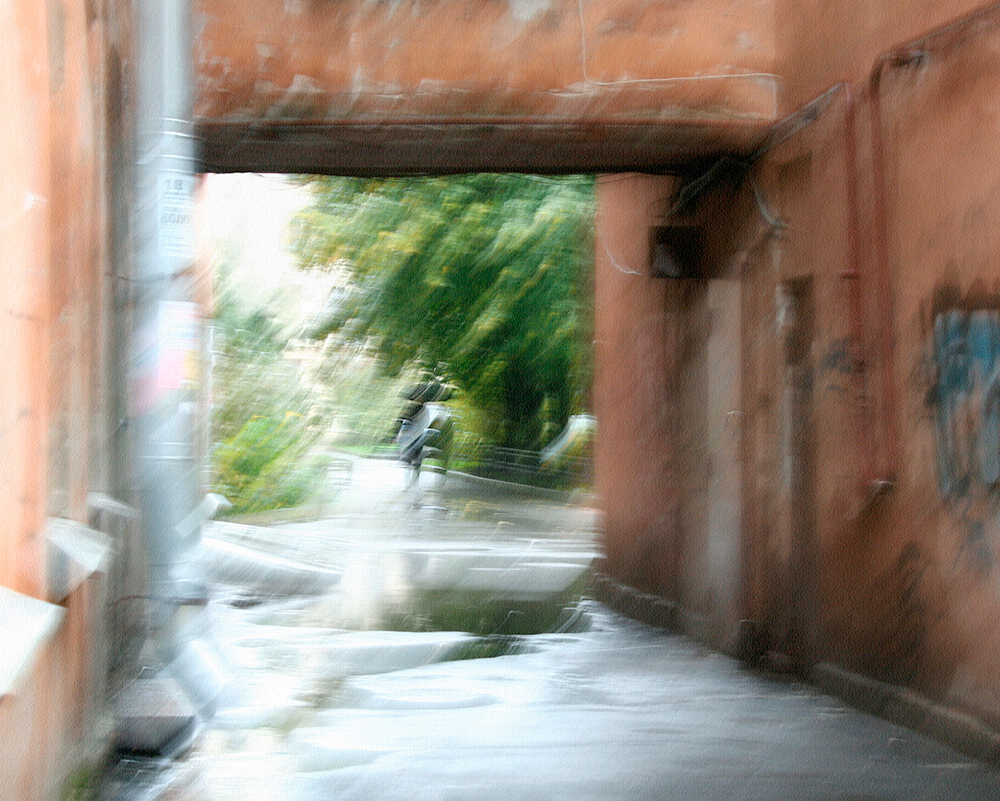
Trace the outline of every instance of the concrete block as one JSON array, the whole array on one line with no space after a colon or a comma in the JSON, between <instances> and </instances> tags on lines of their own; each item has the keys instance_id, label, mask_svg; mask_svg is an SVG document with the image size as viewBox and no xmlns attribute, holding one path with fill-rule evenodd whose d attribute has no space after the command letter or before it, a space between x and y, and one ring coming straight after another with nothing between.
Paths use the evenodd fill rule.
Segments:
<instances>
[{"instance_id":1,"label":"concrete block","mask_svg":"<svg viewBox=\"0 0 1000 801\"><path fill-rule=\"evenodd\" d=\"M117 751L130 754L170 756L182 750L194 737L200 725L196 710L177 682L168 676L136 680L122 691L116 702L115 711L116 721L113 744Z\"/></svg>"}]
</instances>

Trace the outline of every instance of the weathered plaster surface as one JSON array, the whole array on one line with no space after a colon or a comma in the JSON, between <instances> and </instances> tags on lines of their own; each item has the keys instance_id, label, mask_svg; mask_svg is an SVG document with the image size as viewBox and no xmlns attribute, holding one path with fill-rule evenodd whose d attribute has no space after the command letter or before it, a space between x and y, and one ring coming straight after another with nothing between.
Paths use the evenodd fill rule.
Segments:
<instances>
[{"instance_id":1,"label":"weathered plaster surface","mask_svg":"<svg viewBox=\"0 0 1000 801\"><path fill-rule=\"evenodd\" d=\"M0 777L2 798L54 798L91 730L89 713L102 698L98 678L106 665L97 650L104 610L93 580L63 592L59 607L42 602L49 594L45 522L49 513L85 521L87 492L103 489L110 462L104 414L108 394L102 393L107 323L111 312L105 276L113 271L108 256L110 161L131 159L128 153L107 154L105 135L110 114L106 79L110 52L125 34L118 24L127 18L126 3L77 0L16 0L0 5L4 44L0 49L0 102L3 108L0 145L7 159L0 183L0 340L3 366L0 399L0 589L8 614L0 614L5 642L12 644L0 706L0 738L6 747Z\"/></svg>"},{"instance_id":2,"label":"weathered plaster surface","mask_svg":"<svg viewBox=\"0 0 1000 801\"><path fill-rule=\"evenodd\" d=\"M0 584L31 594L38 594L42 576L40 532L45 515L42 499L46 482L46 376L39 366L45 363L48 314L48 228L51 209L48 160L49 126L48 69L45 5L34 3L7 3L0 10L0 24L13 34L0 53L0 70L6 77L0 84L0 101L5 109L5 122L0 128L0 145L10 161L0 186L0 228L3 245L0 249L0 331L5 367L0 389L0 450L4 479L0 486L0 553Z\"/></svg>"},{"instance_id":3,"label":"weathered plaster surface","mask_svg":"<svg viewBox=\"0 0 1000 801\"><path fill-rule=\"evenodd\" d=\"M670 381L675 371L672 341L677 336L675 316L668 311L667 282L650 277L648 266L648 226L669 207L675 183L672 179L635 175L604 176L597 184L595 307L595 375L594 404L600 427L595 458L595 480L602 499L607 571L633 587L670 596L675 594L677 578L673 560L675 522L679 494L674 460L676 399Z\"/></svg>"},{"instance_id":4,"label":"weathered plaster surface","mask_svg":"<svg viewBox=\"0 0 1000 801\"><path fill-rule=\"evenodd\" d=\"M872 2L868 0L775 0L774 14L777 20L775 43L775 71L783 76L785 109L793 110L838 81L866 82L873 61L880 54L972 12L984 5L980 0L893 0L889 2Z\"/></svg>"},{"instance_id":5,"label":"weathered plaster surface","mask_svg":"<svg viewBox=\"0 0 1000 801\"><path fill-rule=\"evenodd\" d=\"M995 152L1000 120L997 91L1000 20L991 10L878 65L877 57L907 37L928 33L971 5L910 3L908 9L849 3L809 10L805 13L778 12L778 71L788 75L789 96L800 104L843 77L852 80L820 115L765 155L736 190L720 181L699 205L699 219L742 277L743 448L742 611L764 629L766 645L798 668L822 659L918 691L994 723L1000 722L998 553L1000 548L1000 301L1000 159ZM607 510L608 572L627 583L668 596L698 620L718 614L722 604L698 572L713 541L698 537L713 502L698 482L692 453L709 439L699 422L705 388L684 365L705 317L677 282L667 288L648 277L642 240L671 186L651 178L608 176L599 184L597 391L601 432L597 476ZM803 298L809 298L808 341L795 344ZM605 243L625 243L614 260L601 251ZM711 274L724 261L708 256L703 267ZM638 334L655 331L653 349ZM708 475L718 467L703 459Z\"/></svg>"},{"instance_id":6,"label":"weathered plaster surface","mask_svg":"<svg viewBox=\"0 0 1000 801\"><path fill-rule=\"evenodd\" d=\"M878 72L878 81L843 90L820 118L770 154L755 173L770 215L784 224L748 251L744 290L750 302L744 331L747 616L767 622L774 647L833 661L876 678L909 687L992 721L1000 721L1000 690L994 672L1000 649L996 556L1000 543L996 491L1000 457L992 395L1000 332L996 254L1000 249L1000 164L994 151L1000 116L995 97L1000 24L990 14L969 27L920 43L917 57L891 58ZM789 432L781 407L788 380L787 354L782 344L781 289L810 276L815 306L814 337L810 347L812 407L809 418L815 441L815 524L808 539L796 537L793 514L798 502L783 477ZM927 25L941 21L927 9Z\"/></svg>"},{"instance_id":7,"label":"weathered plaster surface","mask_svg":"<svg viewBox=\"0 0 1000 801\"><path fill-rule=\"evenodd\" d=\"M1000 328L1000 158L994 145L1000 132L1000 110L995 91L1000 74L995 57L1000 49L1000 21L995 13L962 38L930 47L925 60L887 72L881 86L882 135L887 143L890 209L888 245L894 274L898 409L901 466L897 535L918 555L918 585L926 678L948 701L988 713L993 722L1000 721L1000 687L994 677L1000 653L1000 602L1000 508L997 497L1000 450L996 434L996 374Z\"/></svg>"},{"instance_id":8,"label":"weathered plaster surface","mask_svg":"<svg viewBox=\"0 0 1000 801\"><path fill-rule=\"evenodd\" d=\"M770 0L704 0L695 4L673 0L516 0L412 0L248 4L231 0L200 0L196 4L196 115L206 169L377 173L514 169L527 171L616 170L667 165L720 152L750 152L781 108L781 81L773 72L773 23Z\"/></svg>"},{"instance_id":9,"label":"weathered plaster surface","mask_svg":"<svg viewBox=\"0 0 1000 801\"><path fill-rule=\"evenodd\" d=\"M412 0L249 4L232 0L199 0L195 7L198 21L196 117L210 119L399 120L409 118L520 118L581 121L613 118L625 120L686 118L691 116L773 118L777 80L772 76L773 32L766 4L758 0L707 0L694 4L663 0L629 0L615 3L595 0Z\"/></svg>"}]
</instances>

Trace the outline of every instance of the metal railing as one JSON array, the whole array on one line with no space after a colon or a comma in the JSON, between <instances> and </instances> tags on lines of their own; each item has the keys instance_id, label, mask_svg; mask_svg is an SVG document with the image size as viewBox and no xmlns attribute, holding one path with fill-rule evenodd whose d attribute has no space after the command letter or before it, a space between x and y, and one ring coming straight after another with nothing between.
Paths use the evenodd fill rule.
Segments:
<instances>
[{"instance_id":1,"label":"metal railing","mask_svg":"<svg viewBox=\"0 0 1000 801\"><path fill-rule=\"evenodd\" d=\"M477 476L515 483L548 488L571 489L591 483L593 473L592 458L588 456L564 456L554 462L543 464L541 452L537 451L490 446L470 447L471 443L457 439L451 457L452 465L467 465L464 469Z\"/></svg>"}]
</instances>

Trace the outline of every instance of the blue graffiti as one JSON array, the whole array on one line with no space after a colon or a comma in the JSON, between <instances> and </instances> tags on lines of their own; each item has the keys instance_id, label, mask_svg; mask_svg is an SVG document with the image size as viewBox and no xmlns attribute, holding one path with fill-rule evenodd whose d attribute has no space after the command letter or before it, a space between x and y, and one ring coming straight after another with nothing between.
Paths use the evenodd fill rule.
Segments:
<instances>
[{"instance_id":1,"label":"blue graffiti","mask_svg":"<svg viewBox=\"0 0 1000 801\"><path fill-rule=\"evenodd\" d=\"M859 370L858 360L852 351L851 339L847 337L832 340L821 363L822 369L844 375L851 375Z\"/></svg>"},{"instance_id":2,"label":"blue graffiti","mask_svg":"<svg viewBox=\"0 0 1000 801\"><path fill-rule=\"evenodd\" d=\"M1000 482L1000 312L986 310L971 312L951 310L937 315L934 327L934 346L937 375L935 390L938 470L941 494L947 498L964 498L977 481L990 490Z\"/></svg>"}]
</instances>

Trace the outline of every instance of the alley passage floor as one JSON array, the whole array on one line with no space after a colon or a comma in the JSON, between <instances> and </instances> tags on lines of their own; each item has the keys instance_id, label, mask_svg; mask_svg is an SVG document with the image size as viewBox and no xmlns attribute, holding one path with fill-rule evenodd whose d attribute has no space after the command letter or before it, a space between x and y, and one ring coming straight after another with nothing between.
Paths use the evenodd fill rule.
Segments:
<instances>
[{"instance_id":1,"label":"alley passage floor","mask_svg":"<svg viewBox=\"0 0 1000 801\"><path fill-rule=\"evenodd\" d=\"M167 797L183 799L266 799L296 801L339 799L574 799L667 799L736 801L754 799L850 801L1000 798L1000 781L994 771L915 733L847 708L805 686L748 673L735 662L683 638L627 621L597 604L588 604L589 631L531 636L527 652L491 658L449 661L375 675L354 676L336 684L327 702L278 721L253 716L263 707L248 694L242 717L239 703L230 707L179 770L185 777ZM264 689L275 704L275 684L294 682L287 673L293 659L280 648L266 648L266 626L256 644L270 654L271 666L248 681ZM220 623L231 634L248 624L231 619Z\"/></svg>"},{"instance_id":2,"label":"alley passage floor","mask_svg":"<svg viewBox=\"0 0 1000 801\"><path fill-rule=\"evenodd\" d=\"M503 799L760 801L908 801L1000 799L998 773L922 736L848 708L806 686L748 672L737 663L687 639L629 621L595 602L583 601L581 614L558 623L559 632L500 639L518 650L498 656L491 643L459 631L381 630L386 605L406 607L422 588L456 585L523 599L549 595L588 564L599 550L596 512L584 503L565 506L451 478L416 495L395 463L357 460L328 517L320 521L267 528L220 526L209 529L205 571L220 582L206 612L226 673L217 713L187 757L151 782L123 786L114 799L188 801L391 801ZM282 595L284 585L316 584L310 598Z\"/></svg>"}]
</instances>

